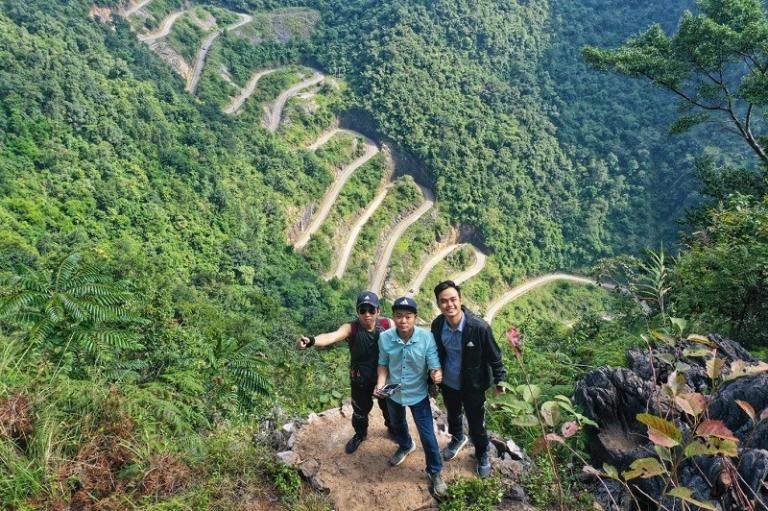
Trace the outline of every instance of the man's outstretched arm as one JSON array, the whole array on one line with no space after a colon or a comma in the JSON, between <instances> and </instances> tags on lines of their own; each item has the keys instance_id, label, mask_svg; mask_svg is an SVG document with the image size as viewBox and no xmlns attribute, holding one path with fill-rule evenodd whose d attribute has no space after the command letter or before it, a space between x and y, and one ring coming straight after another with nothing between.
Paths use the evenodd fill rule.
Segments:
<instances>
[{"instance_id":1,"label":"man's outstretched arm","mask_svg":"<svg viewBox=\"0 0 768 511\"><path fill-rule=\"evenodd\" d=\"M298 341L297 345L300 350L303 350L311 346L320 347L328 346L348 338L351 333L351 325L348 323L343 323L336 331L320 334L316 336L302 336Z\"/></svg>"}]
</instances>

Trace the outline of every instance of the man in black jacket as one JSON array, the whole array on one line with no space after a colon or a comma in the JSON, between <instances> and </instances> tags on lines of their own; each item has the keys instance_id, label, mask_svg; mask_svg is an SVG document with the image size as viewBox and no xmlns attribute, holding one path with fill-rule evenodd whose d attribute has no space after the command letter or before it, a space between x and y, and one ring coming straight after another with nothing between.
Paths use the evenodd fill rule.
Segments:
<instances>
[{"instance_id":1,"label":"man in black jacket","mask_svg":"<svg viewBox=\"0 0 768 511\"><path fill-rule=\"evenodd\" d=\"M506 379L506 370L503 364L501 351L495 340L490 326L463 306L460 288L452 281L444 281L437 285L434 291L438 307L442 313L432 322L431 330L435 338L443 371L442 392L448 416L448 426L452 439L442 454L446 461L454 458L467 441L463 431L462 411L466 414L470 436L474 445L477 461L477 472L480 477L487 477L491 470L488 454L489 439L485 425L485 392L491 385L491 380L496 385L495 392L500 394L504 389L497 384Z\"/></svg>"}]
</instances>

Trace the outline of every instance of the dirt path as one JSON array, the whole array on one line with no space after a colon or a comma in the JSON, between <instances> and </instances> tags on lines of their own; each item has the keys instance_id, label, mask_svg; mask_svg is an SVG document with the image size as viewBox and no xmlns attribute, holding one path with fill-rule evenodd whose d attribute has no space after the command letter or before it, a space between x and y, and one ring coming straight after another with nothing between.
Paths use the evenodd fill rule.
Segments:
<instances>
[{"instance_id":1,"label":"dirt path","mask_svg":"<svg viewBox=\"0 0 768 511\"><path fill-rule=\"evenodd\" d=\"M414 211L404 219L400 221L389 235L383 253L376 263L370 284L369 289L381 295L384 282L391 257L397 242L407 228L413 224L430 209L434 204L434 198L432 192L423 186L419 185L424 197L424 202Z\"/></svg>"},{"instance_id":2,"label":"dirt path","mask_svg":"<svg viewBox=\"0 0 768 511\"><path fill-rule=\"evenodd\" d=\"M144 34L140 34L137 36L138 40L149 44L168 35L174 24L182 14L186 13L186 10L180 10L172 13L166 17L155 31Z\"/></svg>"},{"instance_id":3,"label":"dirt path","mask_svg":"<svg viewBox=\"0 0 768 511\"><path fill-rule=\"evenodd\" d=\"M599 285L596 281L592 279L563 273L553 273L537 277L524 282L505 293L490 304L485 315L485 321L491 324L493 319L500 309L512 301L526 293L534 289L555 281L565 281L582 284L593 285Z\"/></svg>"},{"instance_id":4,"label":"dirt path","mask_svg":"<svg viewBox=\"0 0 768 511\"><path fill-rule=\"evenodd\" d=\"M475 262L471 267L448 278L453 281L458 285L459 285L481 272L485 265L487 256L477 248L473 246Z\"/></svg>"},{"instance_id":5,"label":"dirt path","mask_svg":"<svg viewBox=\"0 0 768 511\"><path fill-rule=\"evenodd\" d=\"M206 37L201 44L201 46L197 53L192 73L187 82L185 90L194 95L203 71L207 55L213 43L225 30L228 31L234 30L248 23L253 20L253 16L243 13L236 13L241 19L223 29L218 29Z\"/></svg>"},{"instance_id":6,"label":"dirt path","mask_svg":"<svg viewBox=\"0 0 768 511\"><path fill-rule=\"evenodd\" d=\"M321 72L315 70L315 74L310 78L299 83L281 93L270 108L267 108L267 113L265 121L265 125L268 130L274 133L278 129L282 115L282 111L288 99L292 97L302 90L309 87L317 84L323 81L325 77Z\"/></svg>"},{"instance_id":7,"label":"dirt path","mask_svg":"<svg viewBox=\"0 0 768 511\"><path fill-rule=\"evenodd\" d=\"M344 185L355 171L379 152L378 146L370 139L358 133L350 132L356 136L363 137L366 145L366 150L364 154L342 169L336 178L331 188L327 191L320 204L317 212L308 226L297 239L293 247L298 250L302 249L308 242L310 238L321 226L325 220Z\"/></svg>"},{"instance_id":8,"label":"dirt path","mask_svg":"<svg viewBox=\"0 0 768 511\"><path fill-rule=\"evenodd\" d=\"M464 246L464 244L452 244L445 247L430 257L423 266L420 271L407 287L407 290L410 295L414 295L418 293L424 281L435 266L444 259L452 252Z\"/></svg>"},{"instance_id":9,"label":"dirt path","mask_svg":"<svg viewBox=\"0 0 768 511\"><path fill-rule=\"evenodd\" d=\"M139 2L131 5L122 12L122 16L126 18L130 16L151 2L153 0L142 0Z\"/></svg>"},{"instance_id":10,"label":"dirt path","mask_svg":"<svg viewBox=\"0 0 768 511\"><path fill-rule=\"evenodd\" d=\"M348 405L340 414L319 417L300 430L293 451L299 455L302 469L314 472L314 477L330 490L330 496L336 509L347 511L408 511L437 509L437 503L431 495L429 482L425 473L425 463L423 451L410 414L408 414L409 428L417 449L398 467L389 467L388 460L398 446L387 437L380 411L376 405L371 414L368 436L355 453L348 455L344 453L344 445L354 432L350 423L351 409ZM458 458L444 464L442 475L447 482L460 477L473 477L476 463L472 447L468 446L460 452ZM437 429L437 436L441 449L451 440L448 434Z\"/></svg>"},{"instance_id":11,"label":"dirt path","mask_svg":"<svg viewBox=\"0 0 768 511\"><path fill-rule=\"evenodd\" d=\"M277 69L268 69L266 70L258 71L251 77L244 88L240 92L223 111L228 114L233 114L237 113L244 103L254 92L259 80L263 77L275 71Z\"/></svg>"},{"instance_id":12,"label":"dirt path","mask_svg":"<svg viewBox=\"0 0 768 511\"><path fill-rule=\"evenodd\" d=\"M334 127L322 133L319 138L307 146L306 148L313 151L318 149L318 148L326 143L336 134L340 132L354 133L354 132L336 127Z\"/></svg>"},{"instance_id":13,"label":"dirt path","mask_svg":"<svg viewBox=\"0 0 768 511\"><path fill-rule=\"evenodd\" d=\"M381 189L370 203L362 215L353 226L348 235L335 269L326 279L330 279L331 277L342 278L345 271L352 251L355 245L358 236L364 226L380 206L386 197L387 194L393 185L390 183Z\"/></svg>"}]
</instances>

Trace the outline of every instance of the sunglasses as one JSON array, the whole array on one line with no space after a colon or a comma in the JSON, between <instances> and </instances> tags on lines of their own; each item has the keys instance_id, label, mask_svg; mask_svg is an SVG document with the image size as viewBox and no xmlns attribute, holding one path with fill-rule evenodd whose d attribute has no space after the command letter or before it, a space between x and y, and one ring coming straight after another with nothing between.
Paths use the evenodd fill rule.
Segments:
<instances>
[{"instance_id":1,"label":"sunglasses","mask_svg":"<svg viewBox=\"0 0 768 511\"><path fill-rule=\"evenodd\" d=\"M374 307L367 305L362 305L364 306L360 306L357 310L359 314L375 314L376 310Z\"/></svg>"}]
</instances>

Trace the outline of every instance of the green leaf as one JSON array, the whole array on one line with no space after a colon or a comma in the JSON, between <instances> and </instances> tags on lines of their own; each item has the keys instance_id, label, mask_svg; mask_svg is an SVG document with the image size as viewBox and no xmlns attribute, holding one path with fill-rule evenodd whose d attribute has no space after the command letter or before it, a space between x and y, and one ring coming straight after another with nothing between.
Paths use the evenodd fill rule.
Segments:
<instances>
[{"instance_id":1,"label":"green leaf","mask_svg":"<svg viewBox=\"0 0 768 511\"><path fill-rule=\"evenodd\" d=\"M671 422L660 417L644 413L637 415L637 420L642 423L648 426L648 431L649 439L655 444L670 448L679 445L682 440L682 432Z\"/></svg>"},{"instance_id":2,"label":"green leaf","mask_svg":"<svg viewBox=\"0 0 768 511\"><path fill-rule=\"evenodd\" d=\"M517 386L517 391L521 393L525 401L531 403L540 398L541 394L541 390L539 386L535 385L529 385L525 384Z\"/></svg>"},{"instance_id":3,"label":"green leaf","mask_svg":"<svg viewBox=\"0 0 768 511\"><path fill-rule=\"evenodd\" d=\"M608 464L604 464L603 466L603 470L608 477L615 480L620 480L619 474L617 469L613 466Z\"/></svg>"},{"instance_id":4,"label":"green leaf","mask_svg":"<svg viewBox=\"0 0 768 511\"><path fill-rule=\"evenodd\" d=\"M706 113L699 113L695 114L683 116L679 118L670 126L669 131L670 134L681 134L686 132L698 125L707 121L711 117Z\"/></svg>"},{"instance_id":5,"label":"green leaf","mask_svg":"<svg viewBox=\"0 0 768 511\"><path fill-rule=\"evenodd\" d=\"M522 416L513 418L510 422L514 425L519 427L528 428L535 427L539 426L539 421L537 417L533 415L524 415Z\"/></svg>"},{"instance_id":6,"label":"green leaf","mask_svg":"<svg viewBox=\"0 0 768 511\"><path fill-rule=\"evenodd\" d=\"M502 402L501 405L502 409L506 411L515 415L526 414L532 414L534 411L533 404L517 399L512 399L506 402Z\"/></svg>"},{"instance_id":7,"label":"green leaf","mask_svg":"<svg viewBox=\"0 0 768 511\"><path fill-rule=\"evenodd\" d=\"M658 354L654 354L658 360L670 365L674 365L676 361L676 359L674 355L670 353L656 353Z\"/></svg>"},{"instance_id":8,"label":"green leaf","mask_svg":"<svg viewBox=\"0 0 768 511\"><path fill-rule=\"evenodd\" d=\"M630 469L622 473L625 480L630 480L639 477L643 479L665 474L666 470L659 460L655 458L647 457L634 460L631 464Z\"/></svg>"},{"instance_id":9,"label":"green leaf","mask_svg":"<svg viewBox=\"0 0 768 511\"><path fill-rule=\"evenodd\" d=\"M723 421L710 419L702 422L696 429L695 435L702 437L715 437L736 442L738 442L738 439L725 424Z\"/></svg>"},{"instance_id":10,"label":"green leaf","mask_svg":"<svg viewBox=\"0 0 768 511\"><path fill-rule=\"evenodd\" d=\"M694 417L697 417L705 411L707 407L707 399L703 394L697 393L684 393L686 394L681 394L675 397L675 402L682 411Z\"/></svg>"},{"instance_id":11,"label":"green leaf","mask_svg":"<svg viewBox=\"0 0 768 511\"><path fill-rule=\"evenodd\" d=\"M596 428L599 428L599 424L591 419L581 414L577 413L574 414L574 415L581 425L586 425L584 424L590 425Z\"/></svg>"},{"instance_id":12,"label":"green leaf","mask_svg":"<svg viewBox=\"0 0 768 511\"><path fill-rule=\"evenodd\" d=\"M730 372L724 379L724 381L731 381L741 377L757 375L764 372L768 372L768 363L761 361L754 365L748 366L743 360L734 360L730 367Z\"/></svg>"},{"instance_id":13,"label":"green leaf","mask_svg":"<svg viewBox=\"0 0 768 511\"><path fill-rule=\"evenodd\" d=\"M701 455L710 456L719 456L738 457L738 447L735 441L725 440L715 437L711 437L705 440L701 439L694 440L685 447L685 456L688 458Z\"/></svg>"},{"instance_id":14,"label":"green leaf","mask_svg":"<svg viewBox=\"0 0 768 511\"><path fill-rule=\"evenodd\" d=\"M681 318L670 318L670 321L675 328L676 328L678 333L682 335L682 334L685 330L687 327L688 323L685 319Z\"/></svg>"},{"instance_id":15,"label":"green leaf","mask_svg":"<svg viewBox=\"0 0 768 511\"><path fill-rule=\"evenodd\" d=\"M714 355L713 354L712 351L704 347L698 346L686 348L683 351L683 355L687 357L698 358L708 358Z\"/></svg>"},{"instance_id":16,"label":"green leaf","mask_svg":"<svg viewBox=\"0 0 768 511\"><path fill-rule=\"evenodd\" d=\"M707 374L710 379L714 380L718 378L722 372L722 369L725 363L723 359L716 357L714 357L706 361Z\"/></svg>"},{"instance_id":17,"label":"green leaf","mask_svg":"<svg viewBox=\"0 0 768 511\"><path fill-rule=\"evenodd\" d=\"M668 376L666 385L671 391L671 396L676 396L682 393L686 388L686 381L685 377L676 370Z\"/></svg>"},{"instance_id":18,"label":"green leaf","mask_svg":"<svg viewBox=\"0 0 768 511\"><path fill-rule=\"evenodd\" d=\"M540 410L541 415L544 421L547 425L551 427L555 427L559 423L560 419L560 408L558 403L554 401L547 401L541 405Z\"/></svg>"},{"instance_id":19,"label":"green leaf","mask_svg":"<svg viewBox=\"0 0 768 511\"><path fill-rule=\"evenodd\" d=\"M654 449L657 454L661 460L671 463L673 462L671 451L669 448L658 445L654 445Z\"/></svg>"},{"instance_id":20,"label":"green leaf","mask_svg":"<svg viewBox=\"0 0 768 511\"><path fill-rule=\"evenodd\" d=\"M674 488L667 492L667 495L674 497L699 507L709 510L713 511L717 511L717 508L712 504L708 502L698 500L692 497L693 493L691 489L686 487L680 486L675 488Z\"/></svg>"}]
</instances>

